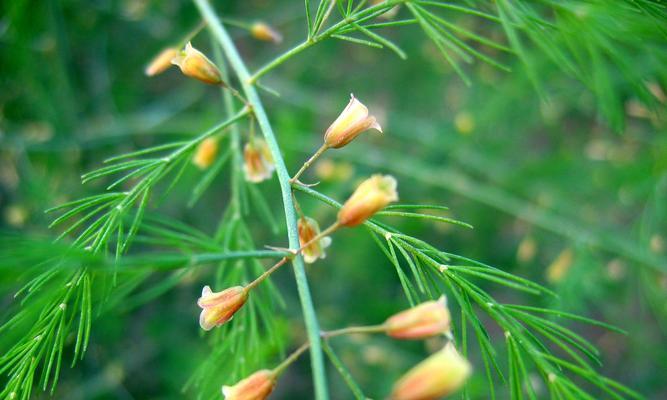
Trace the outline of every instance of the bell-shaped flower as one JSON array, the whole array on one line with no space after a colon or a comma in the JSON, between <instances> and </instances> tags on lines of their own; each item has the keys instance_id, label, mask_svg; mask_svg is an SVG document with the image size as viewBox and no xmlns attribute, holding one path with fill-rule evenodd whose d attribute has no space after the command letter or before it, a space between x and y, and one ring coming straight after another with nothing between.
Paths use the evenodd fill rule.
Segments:
<instances>
[{"instance_id":1,"label":"bell-shaped flower","mask_svg":"<svg viewBox=\"0 0 667 400\"><path fill-rule=\"evenodd\" d=\"M221 74L219 70L212 61L207 58L203 53L193 47L189 41L185 47L186 48L173 58L171 62L179 67L184 75L196 79L205 83L217 85L224 84Z\"/></svg>"},{"instance_id":2,"label":"bell-shaped flower","mask_svg":"<svg viewBox=\"0 0 667 400\"><path fill-rule=\"evenodd\" d=\"M317 259L326 257L325 248L331 244L331 237L326 236L314 241L313 240L321 233L319 225L314 219L305 216L298 219L298 233L301 246L303 246L310 243L302 249L302 253L305 263L314 263Z\"/></svg>"},{"instance_id":3,"label":"bell-shaped flower","mask_svg":"<svg viewBox=\"0 0 667 400\"><path fill-rule=\"evenodd\" d=\"M418 364L405 374L394 386L390 399L395 400L435 400L451 394L458 390L465 382L471 373L472 368L469 362L459 354L450 341L444 348Z\"/></svg>"},{"instance_id":4,"label":"bell-shaped flower","mask_svg":"<svg viewBox=\"0 0 667 400\"><path fill-rule=\"evenodd\" d=\"M172 59L178 56L178 49L174 48L167 48L163 50L154 58L151 61L146 67L144 71L146 76L154 76L159 74L163 72L172 66Z\"/></svg>"},{"instance_id":5,"label":"bell-shaped flower","mask_svg":"<svg viewBox=\"0 0 667 400\"><path fill-rule=\"evenodd\" d=\"M251 26L250 31L251 34L255 39L263 41L272 42L276 44L281 43L283 39L281 34L276 30L267 24L263 22L256 22Z\"/></svg>"},{"instance_id":6,"label":"bell-shaped flower","mask_svg":"<svg viewBox=\"0 0 667 400\"><path fill-rule=\"evenodd\" d=\"M260 370L245 378L232 386L223 386L222 390L225 400L262 400L267 398L274 389L276 381L276 377L273 371L267 370Z\"/></svg>"},{"instance_id":7,"label":"bell-shaped flower","mask_svg":"<svg viewBox=\"0 0 667 400\"><path fill-rule=\"evenodd\" d=\"M382 129L374 116L370 115L367 107L358 100L351 93L351 100L339 116L330 126L325 133L324 140L326 147L337 148L343 147L363 132L369 129L375 129L382 133Z\"/></svg>"},{"instance_id":8,"label":"bell-shaped flower","mask_svg":"<svg viewBox=\"0 0 667 400\"><path fill-rule=\"evenodd\" d=\"M360 184L352 195L343 205L338 214L338 224L345 226L352 227L360 224L390 203L398 200L397 185L395 178L389 175L382 175L376 174L366 180Z\"/></svg>"},{"instance_id":9,"label":"bell-shaped flower","mask_svg":"<svg viewBox=\"0 0 667 400\"><path fill-rule=\"evenodd\" d=\"M209 137L202 141L198 146L193 157L192 162L199 168L203 170L207 168L214 162L219 150L218 139Z\"/></svg>"},{"instance_id":10,"label":"bell-shaped flower","mask_svg":"<svg viewBox=\"0 0 667 400\"><path fill-rule=\"evenodd\" d=\"M216 326L220 326L230 320L233 316L245 303L248 297L248 290L241 286L237 286L229 288L220 292L213 292L209 286L205 286L202 291L202 295L197 302L198 306L202 308L199 321L201 328L207 331Z\"/></svg>"},{"instance_id":11,"label":"bell-shaped flower","mask_svg":"<svg viewBox=\"0 0 667 400\"><path fill-rule=\"evenodd\" d=\"M257 138L253 138L244 146L244 165L243 167L245 175L247 181L257 183L270 178L275 168L274 162L267 144L263 139Z\"/></svg>"},{"instance_id":12,"label":"bell-shaped flower","mask_svg":"<svg viewBox=\"0 0 667 400\"><path fill-rule=\"evenodd\" d=\"M407 310L398 313L387 319L385 323L387 335L399 339L422 339L450 332L451 316L446 303L446 299L443 295L438 301L427 301Z\"/></svg>"}]
</instances>

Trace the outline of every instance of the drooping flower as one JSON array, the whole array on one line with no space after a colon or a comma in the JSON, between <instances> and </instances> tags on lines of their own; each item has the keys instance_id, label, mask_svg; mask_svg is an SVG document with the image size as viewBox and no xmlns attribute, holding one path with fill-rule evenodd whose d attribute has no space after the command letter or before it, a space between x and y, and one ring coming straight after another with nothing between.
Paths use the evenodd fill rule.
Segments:
<instances>
[{"instance_id":1,"label":"drooping flower","mask_svg":"<svg viewBox=\"0 0 667 400\"><path fill-rule=\"evenodd\" d=\"M389 175L381 175L377 174L369 178L359 185L353 194L345 203L338 213L338 223L344 226L352 227L360 224L390 203L398 200L397 185L395 178Z\"/></svg>"},{"instance_id":2,"label":"drooping flower","mask_svg":"<svg viewBox=\"0 0 667 400\"><path fill-rule=\"evenodd\" d=\"M257 183L270 178L275 168L274 162L267 144L263 139L257 138L253 138L244 146L244 172L247 181Z\"/></svg>"},{"instance_id":3,"label":"drooping flower","mask_svg":"<svg viewBox=\"0 0 667 400\"><path fill-rule=\"evenodd\" d=\"M315 241L303 248L302 253L305 263L314 263L317 259L326 257L325 250L331 243L331 237L325 236ZM312 241L316 236L320 234L320 228L318 223L313 219L305 216L298 219L298 228L299 238L301 246Z\"/></svg>"},{"instance_id":4,"label":"drooping flower","mask_svg":"<svg viewBox=\"0 0 667 400\"><path fill-rule=\"evenodd\" d=\"M207 58L203 53L193 47L189 41L183 50L171 60L172 63L180 68L184 75L196 79L205 83L217 85L224 84L221 74L219 70L212 61Z\"/></svg>"},{"instance_id":5,"label":"drooping flower","mask_svg":"<svg viewBox=\"0 0 667 400\"><path fill-rule=\"evenodd\" d=\"M281 43L283 39L281 34L276 30L267 24L263 22L256 22L251 26L250 31L251 35L256 39L263 41L272 42L276 44Z\"/></svg>"},{"instance_id":6,"label":"drooping flower","mask_svg":"<svg viewBox=\"0 0 667 400\"><path fill-rule=\"evenodd\" d=\"M230 320L233 316L245 303L248 297L248 292L244 287L238 286L229 288L220 292L213 292L209 286L205 286L202 291L202 295L197 302L198 306L202 308L199 321L201 328L207 331L216 326L219 326Z\"/></svg>"},{"instance_id":7,"label":"drooping flower","mask_svg":"<svg viewBox=\"0 0 667 400\"><path fill-rule=\"evenodd\" d=\"M150 62L146 67L144 71L146 76L154 76L159 74L163 72L168 69L172 65L172 61L178 54L178 49L169 47L163 50L154 58Z\"/></svg>"},{"instance_id":8,"label":"drooping flower","mask_svg":"<svg viewBox=\"0 0 667 400\"><path fill-rule=\"evenodd\" d=\"M273 371L267 370L260 370L231 386L222 386L222 392L225 397L225 400L262 400L267 398L274 389L276 381L276 377Z\"/></svg>"},{"instance_id":9,"label":"drooping flower","mask_svg":"<svg viewBox=\"0 0 667 400\"><path fill-rule=\"evenodd\" d=\"M214 162L216 157L218 153L219 148L218 139L210 137L202 141L197 148L193 157L192 162L199 168L203 170L207 168Z\"/></svg>"},{"instance_id":10,"label":"drooping flower","mask_svg":"<svg viewBox=\"0 0 667 400\"><path fill-rule=\"evenodd\" d=\"M471 373L472 368L469 362L457 352L453 345L450 341L444 348L418 364L405 374L394 386L390 399L395 400L435 400L453 393L463 385Z\"/></svg>"},{"instance_id":11,"label":"drooping flower","mask_svg":"<svg viewBox=\"0 0 667 400\"><path fill-rule=\"evenodd\" d=\"M389 318L385 323L387 335L399 339L422 339L446 333L450 331L451 316L446 304L446 299L443 295L438 301L428 301L407 310L398 313Z\"/></svg>"},{"instance_id":12,"label":"drooping flower","mask_svg":"<svg viewBox=\"0 0 667 400\"><path fill-rule=\"evenodd\" d=\"M369 129L375 129L382 133L382 129L375 117L370 115L367 107L358 100L351 93L351 100L342 112L326 131L324 139L325 145L332 148L338 148L343 147L363 132Z\"/></svg>"}]
</instances>

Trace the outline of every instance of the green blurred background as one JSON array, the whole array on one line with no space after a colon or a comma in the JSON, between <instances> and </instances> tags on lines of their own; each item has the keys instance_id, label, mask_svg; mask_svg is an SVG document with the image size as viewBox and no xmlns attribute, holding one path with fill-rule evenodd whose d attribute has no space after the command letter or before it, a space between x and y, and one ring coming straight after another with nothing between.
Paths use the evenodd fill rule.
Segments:
<instances>
[{"instance_id":1,"label":"green blurred background","mask_svg":"<svg viewBox=\"0 0 667 400\"><path fill-rule=\"evenodd\" d=\"M606 321L628 331L628 336L576 323L573 328L602 349L602 372L653 399L667 398L667 347L667 138L665 112L667 42L616 42L627 65L620 65L612 58L580 58L581 76L574 75L532 42L525 49L539 88L516 55L488 52L511 67L509 74L479 61L465 68L473 83L468 87L417 28L410 26L386 31L409 55L405 62L389 52L332 39L300 54L261 80L279 94L261 93L291 173L321 144L322 133L343 107L352 92L378 116L386 134L366 134L345 149L331 151L306 175L306 181L322 181L317 189L342 202L357 181L377 171L398 177L401 202L442 204L451 208L447 215L474 225L474 229L386 218L405 232L445 249L546 284L560 295L557 300L525 294L479 282L500 301L554 307ZM175 1L19 1L3 2L0 28L0 228L30 236L55 237L44 209L103 190L104 182L80 185L80 174L99 167L106 157L197 134L221 120L220 91L186 79L174 68L155 78L144 77L143 67L159 51L197 25L199 16L192 3ZM172 273L159 272L147 277L122 305L105 311L94 321L90 349L75 369L64 368L55 399L149 399L195 398L181 389L209 351L197 325L198 309L193 300L216 266L207 266L174 279ZM325 330L352 324L374 324L407 305L394 269L364 231L350 230L338 232L325 260L307 267L316 310ZM395 378L435 347L433 343L396 343L381 337L350 337L335 341L337 352L369 396L382 399ZM243 29L230 28L247 63L254 69L305 38L302 1L214 1L222 15L244 21L265 20L280 30L286 38L281 46L254 41ZM229 196L229 174L222 172L194 208L185 205L201 173L192 166L167 197L151 205L153 210L211 234ZM286 269L274 277L286 303L275 315L283 347L294 348L305 336L292 273ZM256 244L286 245L276 178L259 185L281 229L274 235L255 213L247 216ZM273 398L308 399L313 393L307 356L282 378ZM13 294L25 278L19 271L3 270L0 282L3 323L15 309ZM451 13L451 19L506 44L502 27L466 15ZM301 206L323 226L335 218L333 210L304 197ZM652 101L645 101L623 73L628 66L651 89ZM474 375L470 388L471 398L488 398L482 373ZM348 399L350 394L329 366L333 398ZM585 44L589 37L583 28L544 46L565 46L573 37ZM204 32L193 41L198 48L212 54L210 37ZM493 340L502 342L502 333L487 319ZM267 348L272 365L280 358ZM473 363L481 371L479 357L472 352ZM12 343L0 338L3 351Z\"/></svg>"}]
</instances>

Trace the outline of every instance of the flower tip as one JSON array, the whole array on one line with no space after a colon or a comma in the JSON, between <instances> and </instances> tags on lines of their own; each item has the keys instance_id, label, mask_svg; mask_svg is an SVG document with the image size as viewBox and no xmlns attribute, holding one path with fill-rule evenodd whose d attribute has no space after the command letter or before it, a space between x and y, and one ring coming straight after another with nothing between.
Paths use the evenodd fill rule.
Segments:
<instances>
[{"instance_id":1,"label":"flower tip","mask_svg":"<svg viewBox=\"0 0 667 400\"><path fill-rule=\"evenodd\" d=\"M202 291L202 296L198 299L197 304L202 310L199 319L199 323L202 329L208 331L231 320L234 315L245 303L248 297L248 292L246 288L239 286L229 288L220 292L212 292L207 285Z\"/></svg>"},{"instance_id":2,"label":"flower tip","mask_svg":"<svg viewBox=\"0 0 667 400\"><path fill-rule=\"evenodd\" d=\"M199 323L200 327L205 331L210 331L214 326L214 325L207 322L206 315L206 310L202 310L201 314L200 312Z\"/></svg>"},{"instance_id":3,"label":"flower tip","mask_svg":"<svg viewBox=\"0 0 667 400\"><path fill-rule=\"evenodd\" d=\"M325 248L329 246L331 242L331 238L327 236L314 240L320 233L320 227L316 220L306 216L298 219L298 230L300 245L305 246L302 251L305 263L315 263L318 259L326 257Z\"/></svg>"},{"instance_id":4,"label":"flower tip","mask_svg":"<svg viewBox=\"0 0 667 400\"><path fill-rule=\"evenodd\" d=\"M272 42L275 44L281 43L283 39L282 34L274 28L263 22L260 21L255 23L251 26L250 31L251 35L256 39L261 41Z\"/></svg>"},{"instance_id":5,"label":"flower tip","mask_svg":"<svg viewBox=\"0 0 667 400\"><path fill-rule=\"evenodd\" d=\"M258 138L254 138L245 145L243 153L244 161L243 169L246 180L253 183L258 183L271 178L275 167L268 145L265 140Z\"/></svg>"},{"instance_id":6,"label":"flower tip","mask_svg":"<svg viewBox=\"0 0 667 400\"><path fill-rule=\"evenodd\" d=\"M187 76L208 84L224 84L220 72L213 62L206 57L203 53L193 47L190 41L188 42L183 50L179 52L176 56L172 58L171 63L178 66L181 70L183 74Z\"/></svg>"},{"instance_id":7,"label":"flower tip","mask_svg":"<svg viewBox=\"0 0 667 400\"><path fill-rule=\"evenodd\" d=\"M333 148L339 148L345 146L359 135L369 129L376 129L382 131L375 117L369 114L368 108L362 103L351 93L349 102L341 113L325 132L324 141L327 146Z\"/></svg>"},{"instance_id":8,"label":"flower tip","mask_svg":"<svg viewBox=\"0 0 667 400\"><path fill-rule=\"evenodd\" d=\"M145 75L151 77L160 74L168 69L172 64L172 59L178 55L178 50L170 47L163 50L156 56L155 56L145 68L144 71Z\"/></svg>"},{"instance_id":9,"label":"flower tip","mask_svg":"<svg viewBox=\"0 0 667 400\"><path fill-rule=\"evenodd\" d=\"M375 119L370 127L370 128L374 129L381 133L383 133L383 130L378 121L376 120Z\"/></svg>"},{"instance_id":10,"label":"flower tip","mask_svg":"<svg viewBox=\"0 0 667 400\"><path fill-rule=\"evenodd\" d=\"M273 390L276 383L276 377L273 371L265 370L260 370L243 379L232 386L222 386L222 392L226 400L264 400L270 395Z\"/></svg>"},{"instance_id":11,"label":"flower tip","mask_svg":"<svg viewBox=\"0 0 667 400\"><path fill-rule=\"evenodd\" d=\"M338 216L338 221L341 225L349 227L359 225L390 203L398 200L397 185L397 181L393 176L376 174L366 180L359 185L353 194L346 202L340 210Z\"/></svg>"}]
</instances>

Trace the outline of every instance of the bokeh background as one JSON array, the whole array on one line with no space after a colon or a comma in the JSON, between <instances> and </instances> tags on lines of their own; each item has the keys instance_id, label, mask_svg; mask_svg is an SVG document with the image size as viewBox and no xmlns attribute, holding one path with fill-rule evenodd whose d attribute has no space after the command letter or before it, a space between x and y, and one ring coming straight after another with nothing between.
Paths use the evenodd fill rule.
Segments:
<instances>
[{"instance_id":1,"label":"bokeh background","mask_svg":"<svg viewBox=\"0 0 667 400\"><path fill-rule=\"evenodd\" d=\"M559 299L528 295L482 281L478 283L501 301L558 308L605 321L628 331L627 336L582 324L568 324L602 350L602 372L653 399L667 398L667 347L667 140L665 108L667 41L610 42L624 59L621 65L612 57L579 57L581 74L574 74L532 41L525 41L531 73L516 55L486 51L512 68L509 73L479 61L465 68L472 82L468 87L417 28L408 26L385 33L405 49L409 59L400 61L393 53L331 39L295 57L261 80L281 96L261 93L291 172L321 143L322 134L353 93L378 115L386 134L366 134L349 147L329 152L305 177L322 183L317 189L342 202L359 180L378 170L398 177L401 202L442 204L451 208L447 215L475 225L472 230L450 225L385 218L406 232L445 249L545 284L559 294ZM220 91L183 78L176 68L149 80L142 69L156 53L197 25L199 16L192 3L176 1L19 1L3 2L0 27L0 228L28 237L55 238L47 208L103 190L104 182L81 186L80 175L100 166L106 157L200 133L221 120ZM193 300L216 267L211 265L188 272L158 272L144 278L120 304L102 312L94 321L89 353L74 369L65 368L54 398L81 399L150 399L195 398L182 388L210 350L197 325L198 310ZM393 267L363 230L339 231L326 259L307 268L319 320L325 329L354 324L374 324L407 305ZM435 343L396 343L381 337L349 337L335 341L336 351L369 396L381 399L399 373L435 348ZM230 28L247 63L254 69L304 39L303 2L214 1L221 14L242 21L265 20L285 35L280 46L253 40L243 28ZM201 173L192 166L169 195L151 205L151 210L211 234L229 197L230 180L224 169L194 207L185 206ZM286 304L275 311L279 347L291 349L305 337L292 272L285 269L274 277ZM278 185L275 179L258 185L280 227L273 233L257 212L246 216L256 244L285 245ZM304 358L282 378L274 398L309 399L312 391L308 359ZM24 278L20 271L3 269L0 284L3 323L16 308L12 297ZM501 26L468 15L451 13L447 17L506 44ZM334 219L333 210L303 197L302 208L325 225ZM557 37L543 46L573 46L567 40L592 41L583 24L571 24L571 37ZM342 400L351 395L329 365L333 397ZM623 72L630 67L653 98L646 102ZM471 379L470 397L487 398L482 374ZM211 54L211 38L203 31L193 43ZM502 343L502 333L486 320L492 339ZM273 346L267 345L267 357L273 364L280 358ZM221 366L219 385L230 372ZM1 338L2 350L12 344Z\"/></svg>"}]
</instances>

